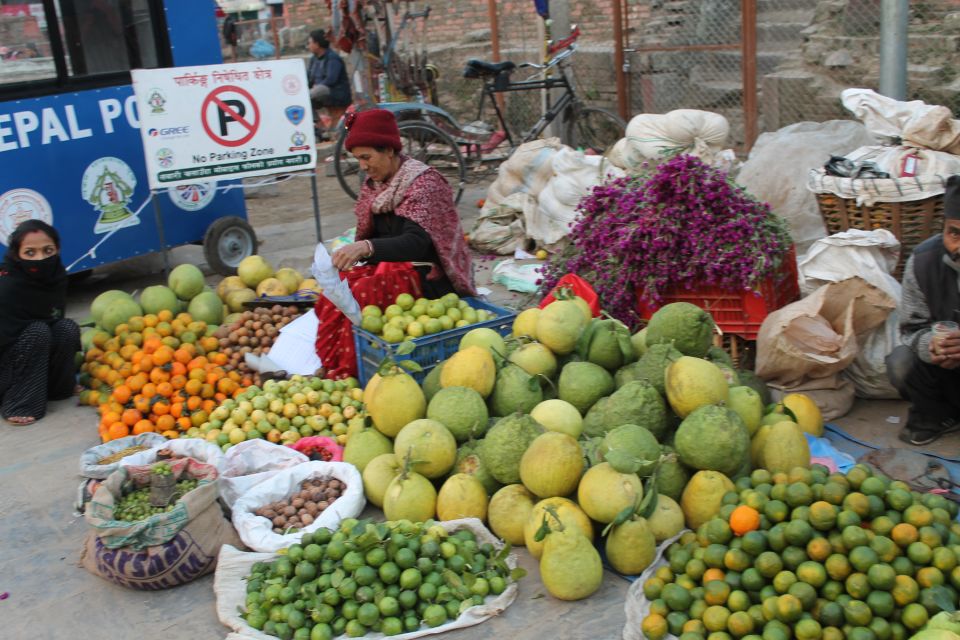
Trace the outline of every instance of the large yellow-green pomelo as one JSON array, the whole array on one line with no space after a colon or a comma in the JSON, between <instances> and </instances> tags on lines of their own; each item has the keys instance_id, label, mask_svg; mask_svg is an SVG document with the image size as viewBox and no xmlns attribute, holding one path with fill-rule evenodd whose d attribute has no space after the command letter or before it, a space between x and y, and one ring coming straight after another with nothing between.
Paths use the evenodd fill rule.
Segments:
<instances>
[{"instance_id":1,"label":"large yellow-green pomelo","mask_svg":"<svg viewBox=\"0 0 960 640\"><path fill-rule=\"evenodd\" d=\"M296 292L300 287L304 277L296 270L292 268L286 267L280 269L274 274L274 278L280 281L288 292L291 293Z\"/></svg>"},{"instance_id":2,"label":"large yellow-green pomelo","mask_svg":"<svg viewBox=\"0 0 960 640\"><path fill-rule=\"evenodd\" d=\"M638 504L643 495L643 486L638 476L633 473L619 473L607 461L589 468L579 483L577 497L579 505L590 518L602 523L611 523L619 513L629 506Z\"/></svg>"},{"instance_id":3,"label":"large yellow-green pomelo","mask_svg":"<svg viewBox=\"0 0 960 640\"><path fill-rule=\"evenodd\" d=\"M726 403L729 397L729 386L725 377L718 367L709 361L689 356L683 356L671 364L666 371L665 389L668 402L678 416L684 418L703 405Z\"/></svg>"},{"instance_id":4,"label":"large yellow-green pomelo","mask_svg":"<svg viewBox=\"0 0 960 640\"><path fill-rule=\"evenodd\" d=\"M438 494L436 507L438 519L444 521L466 518L476 518L482 521L487 520L488 506L488 497L482 483L472 475L460 473L452 475L444 482Z\"/></svg>"},{"instance_id":5,"label":"large yellow-green pomelo","mask_svg":"<svg viewBox=\"0 0 960 640\"><path fill-rule=\"evenodd\" d=\"M387 488L392 480L402 472L402 465L394 453L386 453L376 456L367 463L362 473L364 492L369 502L382 509L384 496Z\"/></svg>"},{"instance_id":6,"label":"large yellow-green pomelo","mask_svg":"<svg viewBox=\"0 0 960 640\"><path fill-rule=\"evenodd\" d=\"M542 581L548 592L558 599L571 601L586 598L598 590L602 582L603 574L602 562L599 554L591 540L575 530L567 531L552 531L547 535L539 566Z\"/></svg>"},{"instance_id":7,"label":"large yellow-green pomelo","mask_svg":"<svg viewBox=\"0 0 960 640\"><path fill-rule=\"evenodd\" d=\"M238 266L237 274L247 287L254 288L264 280L273 277L274 271L271 265L262 256L256 255L252 255L243 259Z\"/></svg>"},{"instance_id":8,"label":"large yellow-green pomelo","mask_svg":"<svg viewBox=\"0 0 960 640\"><path fill-rule=\"evenodd\" d=\"M685 302L676 302L665 305L652 315L648 323L645 344L648 346L660 343L671 344L684 355L701 358L706 355L711 345L716 326L712 316L707 312L693 304Z\"/></svg>"},{"instance_id":9,"label":"large yellow-green pomelo","mask_svg":"<svg viewBox=\"0 0 960 640\"><path fill-rule=\"evenodd\" d=\"M686 417L677 430L674 439L674 447L682 463L694 469L719 471L729 476L735 474L748 454L750 443L749 432L737 413L723 406L708 404L698 408Z\"/></svg>"},{"instance_id":10,"label":"large yellow-green pomelo","mask_svg":"<svg viewBox=\"0 0 960 640\"><path fill-rule=\"evenodd\" d=\"M680 503L687 526L691 529L696 529L719 513L722 503L723 496L728 492L735 491L735 484L725 475L716 471L699 471L693 475L683 492Z\"/></svg>"},{"instance_id":11,"label":"large yellow-green pomelo","mask_svg":"<svg viewBox=\"0 0 960 640\"><path fill-rule=\"evenodd\" d=\"M230 312L237 313L243 312L245 308L244 304L257 298L256 292L248 287L241 289L234 289L227 291L225 302Z\"/></svg>"},{"instance_id":12,"label":"large yellow-green pomelo","mask_svg":"<svg viewBox=\"0 0 960 640\"><path fill-rule=\"evenodd\" d=\"M810 456L810 449L804 431L795 423L788 421L784 421L772 426L768 436L763 444L762 457L765 468L772 473L782 472L786 473L797 467L809 468L811 463Z\"/></svg>"},{"instance_id":13,"label":"large yellow-green pomelo","mask_svg":"<svg viewBox=\"0 0 960 640\"><path fill-rule=\"evenodd\" d=\"M536 498L521 484L511 484L503 487L495 493L488 504L487 515L489 525L494 534L514 546L521 546L525 545L524 529L533 510Z\"/></svg>"},{"instance_id":14,"label":"large yellow-green pomelo","mask_svg":"<svg viewBox=\"0 0 960 640\"><path fill-rule=\"evenodd\" d=\"M237 276L229 276L221 280L216 289L216 292L221 299L226 303L226 296L230 291L240 289L247 288L243 281Z\"/></svg>"},{"instance_id":15,"label":"large yellow-green pomelo","mask_svg":"<svg viewBox=\"0 0 960 640\"><path fill-rule=\"evenodd\" d=\"M531 417L548 430L563 433L578 439L583 429L583 419L578 409L566 401L558 399L550 399L537 404L530 413Z\"/></svg>"},{"instance_id":16,"label":"large yellow-green pomelo","mask_svg":"<svg viewBox=\"0 0 960 640\"><path fill-rule=\"evenodd\" d=\"M156 314L164 310L174 310L178 308L179 302L177 297L173 290L168 287L161 285L146 287L140 294L139 301L144 314Z\"/></svg>"},{"instance_id":17,"label":"large yellow-green pomelo","mask_svg":"<svg viewBox=\"0 0 960 640\"><path fill-rule=\"evenodd\" d=\"M532 342L520 346L511 353L508 360L522 368L530 375L541 375L552 379L556 373L558 366L556 356L544 345L538 342Z\"/></svg>"},{"instance_id":18,"label":"large yellow-green pomelo","mask_svg":"<svg viewBox=\"0 0 960 640\"><path fill-rule=\"evenodd\" d=\"M488 349L492 354L496 353L500 356L506 356L506 346L503 337L498 333L492 329L484 327L480 327L469 331L461 338L458 349L459 351L471 346L479 346Z\"/></svg>"},{"instance_id":19,"label":"large yellow-green pomelo","mask_svg":"<svg viewBox=\"0 0 960 640\"><path fill-rule=\"evenodd\" d=\"M112 299L103 312L99 322L99 326L112 335L116 327L121 324L128 322L131 317L142 315L142 309L138 303L128 296L125 297L119 296Z\"/></svg>"},{"instance_id":20,"label":"large yellow-green pomelo","mask_svg":"<svg viewBox=\"0 0 960 640\"><path fill-rule=\"evenodd\" d=\"M174 268L170 273L168 279L168 286L177 296L180 300L190 300L204 289L205 283L203 273L199 268L192 264L181 264Z\"/></svg>"},{"instance_id":21,"label":"large yellow-green pomelo","mask_svg":"<svg viewBox=\"0 0 960 640\"><path fill-rule=\"evenodd\" d=\"M403 427L413 421L424 417L426 413L426 398L416 381L406 373L394 373L382 377L370 392L371 397L365 406L378 431L389 437L395 437Z\"/></svg>"},{"instance_id":22,"label":"large yellow-green pomelo","mask_svg":"<svg viewBox=\"0 0 960 640\"><path fill-rule=\"evenodd\" d=\"M553 497L542 500L535 504L524 527L524 535L525 545L532 556L539 559L542 554L544 542L535 540L536 534L546 517L551 528L557 528L557 519L549 510L555 511L557 516L564 527L579 530L581 534L592 540L594 535L592 523L586 513L573 501L562 497Z\"/></svg>"},{"instance_id":23,"label":"large yellow-green pomelo","mask_svg":"<svg viewBox=\"0 0 960 640\"><path fill-rule=\"evenodd\" d=\"M735 386L730 388L727 406L738 414L746 426L751 437L756 433L762 422L764 409L762 399L759 393L750 387L744 386Z\"/></svg>"},{"instance_id":24,"label":"large yellow-green pomelo","mask_svg":"<svg viewBox=\"0 0 960 640\"><path fill-rule=\"evenodd\" d=\"M541 313L541 309L534 307L523 311L516 317L512 326L512 334L516 337L525 336L536 339L536 328L539 317Z\"/></svg>"},{"instance_id":25,"label":"large yellow-green pomelo","mask_svg":"<svg viewBox=\"0 0 960 640\"><path fill-rule=\"evenodd\" d=\"M558 300L546 306L542 311L537 322L536 332L538 340L545 345L554 353L558 355L570 354L574 349L578 340L588 321L580 308L575 302L567 300Z\"/></svg>"},{"instance_id":26,"label":"large yellow-green pomelo","mask_svg":"<svg viewBox=\"0 0 960 640\"><path fill-rule=\"evenodd\" d=\"M457 386L472 388L485 398L491 394L496 380L496 368L492 355L488 349L473 345L461 350L456 353L444 363L440 376L440 383L442 388Z\"/></svg>"},{"instance_id":27,"label":"large yellow-green pomelo","mask_svg":"<svg viewBox=\"0 0 960 640\"><path fill-rule=\"evenodd\" d=\"M121 298L131 300L132 302L133 298L129 293L118 290L109 290L98 295L91 304L91 317L98 326L103 314L113 301Z\"/></svg>"},{"instance_id":28,"label":"large yellow-green pomelo","mask_svg":"<svg viewBox=\"0 0 960 640\"><path fill-rule=\"evenodd\" d=\"M656 540L646 520L642 518L629 519L619 525L614 526L606 537L605 550L608 561L615 570L624 575L638 575L651 564L656 553Z\"/></svg>"},{"instance_id":29,"label":"large yellow-green pomelo","mask_svg":"<svg viewBox=\"0 0 960 640\"><path fill-rule=\"evenodd\" d=\"M414 522L422 522L434 518L436 511L437 492L430 480L415 472L400 473L388 486L384 495L383 506L384 515L388 521L407 520Z\"/></svg>"},{"instance_id":30,"label":"large yellow-green pomelo","mask_svg":"<svg viewBox=\"0 0 960 640\"><path fill-rule=\"evenodd\" d=\"M195 321L200 321L204 322L208 325L218 325L222 323L223 317L223 303L214 291L204 291L193 297L188 306L187 311Z\"/></svg>"},{"instance_id":31,"label":"large yellow-green pomelo","mask_svg":"<svg viewBox=\"0 0 960 640\"><path fill-rule=\"evenodd\" d=\"M819 408L816 404L809 396L799 393L794 393L786 395L782 400L781 404L793 413L801 430L816 437L823 437L824 429L824 422L822 414Z\"/></svg>"},{"instance_id":32,"label":"large yellow-green pomelo","mask_svg":"<svg viewBox=\"0 0 960 640\"><path fill-rule=\"evenodd\" d=\"M426 412L426 416L443 424L453 435L458 442L464 442L472 438L482 438L488 428L489 412L482 396L473 389L465 387L447 387L438 391L430 400Z\"/></svg>"},{"instance_id":33,"label":"large yellow-green pomelo","mask_svg":"<svg viewBox=\"0 0 960 640\"><path fill-rule=\"evenodd\" d=\"M263 280L256 286L255 291L258 297L271 296L284 296L291 293L281 281L275 278L268 278Z\"/></svg>"},{"instance_id":34,"label":"large yellow-green pomelo","mask_svg":"<svg viewBox=\"0 0 960 640\"><path fill-rule=\"evenodd\" d=\"M415 472L432 479L444 476L454 465L456 458L456 440L444 425L434 420L426 419L418 419L407 424L397 433L394 443L394 452L400 462L404 462L409 455L411 467Z\"/></svg>"},{"instance_id":35,"label":"large yellow-green pomelo","mask_svg":"<svg viewBox=\"0 0 960 640\"><path fill-rule=\"evenodd\" d=\"M393 443L376 429L364 429L351 435L344 448L343 461L352 464L362 472L370 461L380 455L393 452Z\"/></svg>"},{"instance_id":36,"label":"large yellow-green pomelo","mask_svg":"<svg viewBox=\"0 0 960 640\"><path fill-rule=\"evenodd\" d=\"M534 494L541 498L569 495L576 490L583 471L584 463L583 451L576 439L564 433L548 431L535 439L523 454L520 464L520 472L521 482Z\"/></svg>"},{"instance_id":37,"label":"large yellow-green pomelo","mask_svg":"<svg viewBox=\"0 0 960 640\"><path fill-rule=\"evenodd\" d=\"M657 498L657 505L653 513L646 519L657 544L681 532L685 528L684 514L679 504L667 495L659 494Z\"/></svg>"}]
</instances>

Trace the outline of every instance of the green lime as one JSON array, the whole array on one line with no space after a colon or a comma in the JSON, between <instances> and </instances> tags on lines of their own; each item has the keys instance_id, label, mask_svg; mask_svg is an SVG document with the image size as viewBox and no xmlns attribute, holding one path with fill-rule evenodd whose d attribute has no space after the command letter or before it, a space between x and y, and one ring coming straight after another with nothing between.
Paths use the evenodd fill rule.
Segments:
<instances>
[{"instance_id":1,"label":"green lime","mask_svg":"<svg viewBox=\"0 0 960 640\"><path fill-rule=\"evenodd\" d=\"M404 630L403 622L397 617L386 617L382 620L381 631L385 636L393 636L402 634Z\"/></svg>"},{"instance_id":2,"label":"green lime","mask_svg":"<svg viewBox=\"0 0 960 640\"><path fill-rule=\"evenodd\" d=\"M427 582L419 586L418 593L419 598L424 601L433 601L437 597L438 587L431 583Z\"/></svg>"},{"instance_id":3,"label":"green lime","mask_svg":"<svg viewBox=\"0 0 960 640\"><path fill-rule=\"evenodd\" d=\"M303 552L303 559L312 563L319 563L323 557L323 549L320 545L314 544L305 545Z\"/></svg>"},{"instance_id":4,"label":"green lime","mask_svg":"<svg viewBox=\"0 0 960 640\"><path fill-rule=\"evenodd\" d=\"M298 544L293 544L288 548L286 556L291 563L295 565L303 559L304 555L304 549L302 545Z\"/></svg>"},{"instance_id":5,"label":"green lime","mask_svg":"<svg viewBox=\"0 0 960 640\"><path fill-rule=\"evenodd\" d=\"M424 612L423 617L424 622L430 627L438 627L446 622L448 615L447 611L443 606L436 604L432 604L427 607Z\"/></svg>"},{"instance_id":6,"label":"green lime","mask_svg":"<svg viewBox=\"0 0 960 640\"><path fill-rule=\"evenodd\" d=\"M867 546L859 546L852 549L849 554L850 563L857 571L865 573L873 566L880 562L879 557L874 550Z\"/></svg>"},{"instance_id":7,"label":"green lime","mask_svg":"<svg viewBox=\"0 0 960 640\"><path fill-rule=\"evenodd\" d=\"M867 603L860 600L852 600L844 605L844 612L846 623L855 626L865 626L869 624L872 619L873 614Z\"/></svg>"},{"instance_id":8,"label":"green lime","mask_svg":"<svg viewBox=\"0 0 960 640\"><path fill-rule=\"evenodd\" d=\"M295 572L297 577L301 578L304 581L310 581L316 578L317 572L316 565L309 561L304 560L297 563Z\"/></svg>"},{"instance_id":9,"label":"green lime","mask_svg":"<svg viewBox=\"0 0 960 640\"><path fill-rule=\"evenodd\" d=\"M387 552L381 547L375 547L366 552L365 559L366 563L372 567L376 568L383 564L387 559Z\"/></svg>"},{"instance_id":10,"label":"green lime","mask_svg":"<svg viewBox=\"0 0 960 640\"><path fill-rule=\"evenodd\" d=\"M415 568L408 568L401 573L399 583L402 589L411 590L417 589L422 584L422 576L420 571Z\"/></svg>"},{"instance_id":11,"label":"green lime","mask_svg":"<svg viewBox=\"0 0 960 640\"><path fill-rule=\"evenodd\" d=\"M365 565L364 555L356 551L348 551L342 560L342 565L345 572L352 573L356 571L356 570Z\"/></svg>"},{"instance_id":12,"label":"green lime","mask_svg":"<svg viewBox=\"0 0 960 640\"><path fill-rule=\"evenodd\" d=\"M341 583L337 590L342 598L348 600L353 598L357 590L358 586L355 580L351 578L346 578Z\"/></svg>"},{"instance_id":13,"label":"green lime","mask_svg":"<svg viewBox=\"0 0 960 640\"><path fill-rule=\"evenodd\" d=\"M790 586L787 593L796 597L800 600L804 610L808 611L812 609L817 599L817 590L812 586L804 582L796 582Z\"/></svg>"},{"instance_id":14,"label":"green lime","mask_svg":"<svg viewBox=\"0 0 960 640\"><path fill-rule=\"evenodd\" d=\"M373 626L380 619L380 610L377 605L370 602L368 602L361 605L358 610L356 620L361 624L367 627Z\"/></svg>"},{"instance_id":15,"label":"green lime","mask_svg":"<svg viewBox=\"0 0 960 640\"><path fill-rule=\"evenodd\" d=\"M356 618L359 611L360 603L353 600L347 600L341 607L341 616L349 620L353 620Z\"/></svg>"},{"instance_id":16,"label":"green lime","mask_svg":"<svg viewBox=\"0 0 960 640\"><path fill-rule=\"evenodd\" d=\"M406 569L413 567L416 563L417 559L416 553L412 550L408 548L398 549L394 557L394 561L399 568Z\"/></svg>"},{"instance_id":17,"label":"green lime","mask_svg":"<svg viewBox=\"0 0 960 640\"><path fill-rule=\"evenodd\" d=\"M896 572L892 566L885 564L876 564L868 568L867 574L870 585L873 589L885 591L889 591L893 589L895 585Z\"/></svg>"},{"instance_id":18,"label":"green lime","mask_svg":"<svg viewBox=\"0 0 960 640\"><path fill-rule=\"evenodd\" d=\"M311 618L316 623L329 623L335 616L335 609L330 605L320 602L311 610Z\"/></svg>"},{"instance_id":19,"label":"green lime","mask_svg":"<svg viewBox=\"0 0 960 640\"><path fill-rule=\"evenodd\" d=\"M378 571L372 567L367 565L363 565L354 571L354 578L359 586L369 586L378 578Z\"/></svg>"},{"instance_id":20,"label":"green lime","mask_svg":"<svg viewBox=\"0 0 960 640\"><path fill-rule=\"evenodd\" d=\"M367 634L367 630L357 619L351 619L346 623L345 632L348 637L362 637Z\"/></svg>"},{"instance_id":21,"label":"green lime","mask_svg":"<svg viewBox=\"0 0 960 640\"><path fill-rule=\"evenodd\" d=\"M347 552L347 548L345 544L342 540L331 540L327 546L325 553L326 557L332 560L341 560Z\"/></svg>"},{"instance_id":22,"label":"green lime","mask_svg":"<svg viewBox=\"0 0 960 640\"><path fill-rule=\"evenodd\" d=\"M397 599L402 609L406 610L411 609L416 606L418 599L417 593L412 590L403 590L398 594Z\"/></svg>"},{"instance_id":23,"label":"green lime","mask_svg":"<svg viewBox=\"0 0 960 640\"><path fill-rule=\"evenodd\" d=\"M359 603L371 602L375 599L376 591L370 586L359 586L354 597Z\"/></svg>"},{"instance_id":24,"label":"green lime","mask_svg":"<svg viewBox=\"0 0 960 640\"><path fill-rule=\"evenodd\" d=\"M896 605L894 598L888 591L873 591L867 596L866 603L875 617L884 618L888 618L892 615Z\"/></svg>"},{"instance_id":25,"label":"green lime","mask_svg":"<svg viewBox=\"0 0 960 640\"><path fill-rule=\"evenodd\" d=\"M306 618L303 612L295 609L288 612L287 623L290 627L290 628L295 630L305 626Z\"/></svg>"},{"instance_id":26,"label":"green lime","mask_svg":"<svg viewBox=\"0 0 960 640\"><path fill-rule=\"evenodd\" d=\"M310 632L310 640L333 640L333 628L328 624L322 623L320 624L315 624Z\"/></svg>"}]
</instances>

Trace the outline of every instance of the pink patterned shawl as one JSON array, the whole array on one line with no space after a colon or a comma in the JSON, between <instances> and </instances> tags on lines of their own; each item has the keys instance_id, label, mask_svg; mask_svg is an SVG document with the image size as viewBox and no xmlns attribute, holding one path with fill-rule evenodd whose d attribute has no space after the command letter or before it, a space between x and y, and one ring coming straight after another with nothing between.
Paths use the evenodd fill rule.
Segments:
<instances>
[{"instance_id":1,"label":"pink patterned shawl","mask_svg":"<svg viewBox=\"0 0 960 640\"><path fill-rule=\"evenodd\" d=\"M421 162L401 155L401 165L397 172L388 183L377 183L368 178L363 185L355 209L357 220L356 240L371 238L374 229L373 215L392 212L421 225L430 236L440 259L442 271L448 276L456 291L462 295L476 295L471 254L465 240L457 209L454 205L450 186L438 171ZM441 274L436 265L427 277L432 280L440 278Z\"/></svg>"}]
</instances>

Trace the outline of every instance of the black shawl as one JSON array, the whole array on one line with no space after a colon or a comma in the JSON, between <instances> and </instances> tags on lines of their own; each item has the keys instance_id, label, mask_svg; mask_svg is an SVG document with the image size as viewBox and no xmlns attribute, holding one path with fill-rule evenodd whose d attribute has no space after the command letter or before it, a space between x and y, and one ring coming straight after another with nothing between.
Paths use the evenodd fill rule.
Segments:
<instances>
[{"instance_id":1,"label":"black shawl","mask_svg":"<svg viewBox=\"0 0 960 640\"><path fill-rule=\"evenodd\" d=\"M52 276L44 278L29 274L27 270L31 261L24 261L8 256L0 265L0 349L5 348L15 341L28 324L35 321L42 321L52 323L64 317L67 287L67 274L61 262Z\"/></svg>"}]
</instances>

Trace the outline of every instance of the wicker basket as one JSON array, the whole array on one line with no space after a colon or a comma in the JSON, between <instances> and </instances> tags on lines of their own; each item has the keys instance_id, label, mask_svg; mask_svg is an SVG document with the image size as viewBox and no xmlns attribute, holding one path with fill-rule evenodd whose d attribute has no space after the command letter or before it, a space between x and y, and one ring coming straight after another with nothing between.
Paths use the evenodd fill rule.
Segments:
<instances>
[{"instance_id":1,"label":"wicker basket","mask_svg":"<svg viewBox=\"0 0 960 640\"><path fill-rule=\"evenodd\" d=\"M913 249L922 242L942 230L944 215L943 195L920 200L904 202L877 202L870 206L856 204L855 200L842 198L830 193L817 193L816 196L821 215L826 226L828 235L854 229L866 230L887 229L901 242L900 257L894 275L900 281L904 266Z\"/></svg>"}]
</instances>

